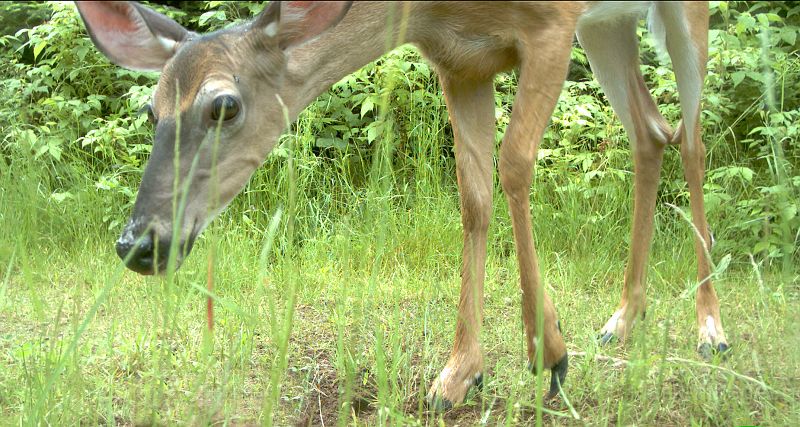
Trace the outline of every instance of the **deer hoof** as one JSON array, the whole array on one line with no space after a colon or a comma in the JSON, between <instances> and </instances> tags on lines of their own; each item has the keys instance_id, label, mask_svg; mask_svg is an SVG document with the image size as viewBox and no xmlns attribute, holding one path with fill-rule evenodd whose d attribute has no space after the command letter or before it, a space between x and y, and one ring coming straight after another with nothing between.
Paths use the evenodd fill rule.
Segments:
<instances>
[{"instance_id":1,"label":"deer hoof","mask_svg":"<svg viewBox=\"0 0 800 427\"><path fill-rule=\"evenodd\" d=\"M617 337L611 332L606 332L598 336L598 338L600 345L604 345L608 344Z\"/></svg>"},{"instance_id":2,"label":"deer hoof","mask_svg":"<svg viewBox=\"0 0 800 427\"><path fill-rule=\"evenodd\" d=\"M457 394L451 394L449 399L445 397L445 390L440 387L441 383L440 380L433 386L426 399L427 406L431 411L439 413L447 411L453 408L455 404L461 403L464 399L470 388L474 386L478 388L479 392L483 390L483 376L482 372L478 372L473 376L471 380L468 380L463 383L465 387L462 391L461 397Z\"/></svg>"},{"instance_id":3,"label":"deer hoof","mask_svg":"<svg viewBox=\"0 0 800 427\"><path fill-rule=\"evenodd\" d=\"M449 400L442 397L438 395L428 399L427 404L429 409L434 412L439 413L444 412L449 410L453 408L453 403Z\"/></svg>"},{"instance_id":4,"label":"deer hoof","mask_svg":"<svg viewBox=\"0 0 800 427\"><path fill-rule=\"evenodd\" d=\"M478 373L475 377L474 381L474 385L478 390L482 392L484 383L483 382L483 375L482 373Z\"/></svg>"},{"instance_id":5,"label":"deer hoof","mask_svg":"<svg viewBox=\"0 0 800 427\"><path fill-rule=\"evenodd\" d=\"M727 360L730 354L730 346L726 343L722 342L718 343L716 347L712 346L712 344L706 342L699 345L697 350L699 354L704 360L708 361L712 360L715 356L719 356L723 360Z\"/></svg>"},{"instance_id":6,"label":"deer hoof","mask_svg":"<svg viewBox=\"0 0 800 427\"><path fill-rule=\"evenodd\" d=\"M565 382L568 369L568 354L565 354L551 369L551 379L549 391L546 399L551 399L558 396L560 388ZM536 371L534 367L534 364L529 361L526 368L536 376Z\"/></svg>"},{"instance_id":7,"label":"deer hoof","mask_svg":"<svg viewBox=\"0 0 800 427\"><path fill-rule=\"evenodd\" d=\"M550 388L547 398L551 399L558 396L560 390L565 381L568 369L568 354L565 354L551 369L551 381Z\"/></svg>"}]
</instances>

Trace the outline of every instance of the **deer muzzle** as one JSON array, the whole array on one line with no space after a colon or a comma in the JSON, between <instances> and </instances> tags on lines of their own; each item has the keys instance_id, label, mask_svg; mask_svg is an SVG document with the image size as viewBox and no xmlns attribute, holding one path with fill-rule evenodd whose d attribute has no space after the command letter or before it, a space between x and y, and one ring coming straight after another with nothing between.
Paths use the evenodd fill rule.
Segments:
<instances>
[{"instance_id":1,"label":"deer muzzle","mask_svg":"<svg viewBox=\"0 0 800 427\"><path fill-rule=\"evenodd\" d=\"M173 249L171 235L158 232L151 228L140 226L140 221L132 220L125 228L122 234L115 244L116 253L124 262L129 269L143 275L164 274L167 269L170 255L175 257L175 269L179 268L183 260L191 251L195 238L194 232L189 237L178 242L177 246Z\"/></svg>"}]
</instances>

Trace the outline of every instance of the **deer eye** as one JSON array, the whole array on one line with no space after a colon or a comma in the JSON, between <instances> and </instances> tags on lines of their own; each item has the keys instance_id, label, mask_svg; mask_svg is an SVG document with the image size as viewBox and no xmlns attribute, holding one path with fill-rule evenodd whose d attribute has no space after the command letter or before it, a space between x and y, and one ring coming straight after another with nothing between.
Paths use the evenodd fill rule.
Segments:
<instances>
[{"instance_id":1,"label":"deer eye","mask_svg":"<svg viewBox=\"0 0 800 427\"><path fill-rule=\"evenodd\" d=\"M234 118L238 115L240 108L239 100L235 97L231 95L222 95L215 98L212 105L211 113L211 117L214 121L218 121L221 117L223 121L228 121Z\"/></svg>"}]
</instances>

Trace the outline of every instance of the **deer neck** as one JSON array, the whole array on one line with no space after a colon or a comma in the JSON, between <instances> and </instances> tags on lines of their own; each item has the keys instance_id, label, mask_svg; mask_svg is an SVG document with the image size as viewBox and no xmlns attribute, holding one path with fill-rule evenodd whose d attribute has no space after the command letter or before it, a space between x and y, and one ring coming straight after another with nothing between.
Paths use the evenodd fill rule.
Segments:
<instances>
[{"instance_id":1,"label":"deer neck","mask_svg":"<svg viewBox=\"0 0 800 427\"><path fill-rule=\"evenodd\" d=\"M295 119L313 100L337 82L404 42L399 37L406 32L401 30L404 12L403 2L385 2L362 4L356 2L342 21L333 29L317 38L288 52L288 68L281 96L288 107L291 119Z\"/></svg>"}]
</instances>

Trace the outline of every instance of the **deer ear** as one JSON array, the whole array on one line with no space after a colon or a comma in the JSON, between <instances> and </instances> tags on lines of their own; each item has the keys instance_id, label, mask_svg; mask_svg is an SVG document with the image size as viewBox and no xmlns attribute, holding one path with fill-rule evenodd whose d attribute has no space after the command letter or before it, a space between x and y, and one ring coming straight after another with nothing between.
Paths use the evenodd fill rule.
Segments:
<instances>
[{"instance_id":1,"label":"deer ear","mask_svg":"<svg viewBox=\"0 0 800 427\"><path fill-rule=\"evenodd\" d=\"M318 36L338 24L348 11L352 3L351 1L270 1L267 7L254 21L253 27L260 30L269 37L277 37L279 47L284 50L304 43Z\"/></svg>"},{"instance_id":2,"label":"deer ear","mask_svg":"<svg viewBox=\"0 0 800 427\"><path fill-rule=\"evenodd\" d=\"M136 3L128 2L101 2L87 1L85 2L76 2L80 15L95 46L114 63L128 69L146 71L160 71L166 63L174 54L178 43L187 38L190 32L168 17Z\"/></svg>"}]
</instances>

